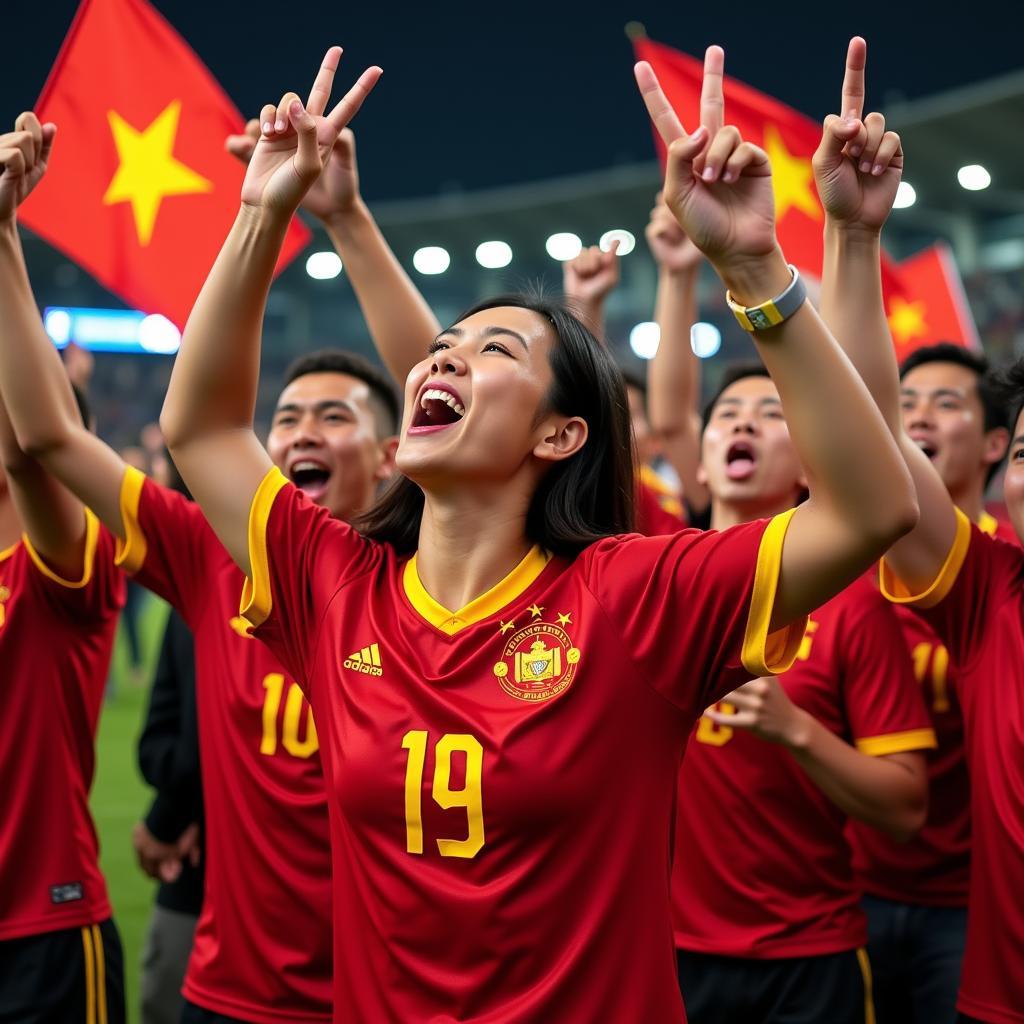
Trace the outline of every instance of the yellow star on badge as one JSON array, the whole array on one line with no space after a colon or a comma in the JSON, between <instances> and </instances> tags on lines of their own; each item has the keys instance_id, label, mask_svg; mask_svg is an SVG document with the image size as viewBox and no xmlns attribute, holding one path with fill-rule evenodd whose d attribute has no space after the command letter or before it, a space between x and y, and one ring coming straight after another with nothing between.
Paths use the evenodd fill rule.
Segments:
<instances>
[{"instance_id":1,"label":"yellow star on badge","mask_svg":"<svg viewBox=\"0 0 1024 1024\"><path fill-rule=\"evenodd\" d=\"M563 627L567 625L571 624L571 613L567 614L558 613L557 617L558 619L559 625Z\"/></svg>"},{"instance_id":2,"label":"yellow star on badge","mask_svg":"<svg viewBox=\"0 0 1024 1024\"><path fill-rule=\"evenodd\" d=\"M515 628L515 624L514 620L511 620L507 622L501 621L500 624L500 631L503 636L509 631Z\"/></svg>"},{"instance_id":3,"label":"yellow star on badge","mask_svg":"<svg viewBox=\"0 0 1024 1024\"><path fill-rule=\"evenodd\" d=\"M904 345L913 339L928 337L928 328L925 317L926 305L921 301L908 301L899 296L894 296L891 305L891 311L888 316L889 325L897 345Z\"/></svg>"},{"instance_id":4,"label":"yellow star on badge","mask_svg":"<svg viewBox=\"0 0 1024 1024\"><path fill-rule=\"evenodd\" d=\"M821 205L813 188L813 169L810 160L791 156L777 128L770 124L765 127L763 144L771 163L777 222L781 221L791 208L799 209L814 220L823 220Z\"/></svg>"},{"instance_id":5,"label":"yellow star on badge","mask_svg":"<svg viewBox=\"0 0 1024 1024\"><path fill-rule=\"evenodd\" d=\"M140 246L147 246L151 240L161 201L168 196L210 192L213 184L176 159L173 152L182 103L175 99L142 132L138 131L113 110L108 111L108 120L119 158L119 166L102 200L105 206L130 201Z\"/></svg>"},{"instance_id":6,"label":"yellow star on badge","mask_svg":"<svg viewBox=\"0 0 1024 1024\"><path fill-rule=\"evenodd\" d=\"M534 618L539 618L544 611L544 607L538 607L535 602L528 609Z\"/></svg>"}]
</instances>

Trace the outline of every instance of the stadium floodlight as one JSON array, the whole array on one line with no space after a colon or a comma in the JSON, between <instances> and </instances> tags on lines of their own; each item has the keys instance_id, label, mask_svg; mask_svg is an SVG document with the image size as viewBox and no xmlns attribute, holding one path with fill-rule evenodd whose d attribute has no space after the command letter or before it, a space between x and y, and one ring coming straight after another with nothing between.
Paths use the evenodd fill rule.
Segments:
<instances>
[{"instance_id":1,"label":"stadium floodlight","mask_svg":"<svg viewBox=\"0 0 1024 1024\"><path fill-rule=\"evenodd\" d=\"M549 256L554 259L562 262L574 259L582 251L582 241L576 234L569 232L559 232L548 237L545 244L545 248Z\"/></svg>"},{"instance_id":2,"label":"stadium floodlight","mask_svg":"<svg viewBox=\"0 0 1024 1024\"><path fill-rule=\"evenodd\" d=\"M448 251L442 247L436 246L428 246L417 249L413 256L413 265L418 272L425 275L435 275L443 273L449 268L451 260Z\"/></svg>"},{"instance_id":3,"label":"stadium floodlight","mask_svg":"<svg viewBox=\"0 0 1024 1024\"><path fill-rule=\"evenodd\" d=\"M912 206L916 201L916 192L912 185L906 181L901 181L898 186L895 198L893 205L895 209L903 209Z\"/></svg>"},{"instance_id":4,"label":"stadium floodlight","mask_svg":"<svg viewBox=\"0 0 1024 1024\"><path fill-rule=\"evenodd\" d=\"M977 164L962 166L957 173L957 179L962 188L971 191L980 191L986 189L991 183L991 175L984 166Z\"/></svg>"},{"instance_id":5,"label":"stadium floodlight","mask_svg":"<svg viewBox=\"0 0 1024 1024\"><path fill-rule=\"evenodd\" d=\"M334 251L319 251L311 254L306 261L305 267L307 275L316 280L328 280L336 277L342 272L342 261Z\"/></svg>"},{"instance_id":6,"label":"stadium floodlight","mask_svg":"<svg viewBox=\"0 0 1024 1024\"><path fill-rule=\"evenodd\" d=\"M498 240L484 241L476 248L475 257L480 266L489 269L499 269L509 265L513 257L513 252L508 243Z\"/></svg>"},{"instance_id":7,"label":"stadium floodlight","mask_svg":"<svg viewBox=\"0 0 1024 1024\"><path fill-rule=\"evenodd\" d=\"M602 251L608 252L612 243L617 240L620 244L617 252L619 256L629 255L635 248L636 243L635 236L626 229L613 229L605 232L600 238L599 246Z\"/></svg>"},{"instance_id":8,"label":"stadium floodlight","mask_svg":"<svg viewBox=\"0 0 1024 1024\"><path fill-rule=\"evenodd\" d=\"M692 351L698 358L707 359L717 354L721 347L721 333L715 325L708 322L697 322L692 325L690 339Z\"/></svg>"},{"instance_id":9,"label":"stadium floodlight","mask_svg":"<svg viewBox=\"0 0 1024 1024\"><path fill-rule=\"evenodd\" d=\"M44 327L48 335L58 347L63 347L71 340L72 324L72 318L69 312L63 309L48 309L44 318Z\"/></svg>"},{"instance_id":10,"label":"stadium floodlight","mask_svg":"<svg viewBox=\"0 0 1024 1024\"><path fill-rule=\"evenodd\" d=\"M660 326L655 322L642 322L635 325L630 331L629 340L632 351L639 357L646 360L652 359L658 350L660 338Z\"/></svg>"},{"instance_id":11,"label":"stadium floodlight","mask_svg":"<svg viewBox=\"0 0 1024 1024\"><path fill-rule=\"evenodd\" d=\"M156 354L175 354L180 347L181 333L177 326L164 316L160 314L150 314L143 319L139 325L138 340L140 347L146 351Z\"/></svg>"}]
</instances>

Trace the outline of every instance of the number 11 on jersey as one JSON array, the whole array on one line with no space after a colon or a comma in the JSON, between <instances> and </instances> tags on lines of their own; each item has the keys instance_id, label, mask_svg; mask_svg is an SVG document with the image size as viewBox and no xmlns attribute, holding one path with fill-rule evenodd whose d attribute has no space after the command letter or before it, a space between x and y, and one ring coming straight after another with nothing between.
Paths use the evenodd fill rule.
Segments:
<instances>
[{"instance_id":1,"label":"number 11 on jersey","mask_svg":"<svg viewBox=\"0 0 1024 1024\"><path fill-rule=\"evenodd\" d=\"M433 800L443 809L464 808L467 816L467 835L465 839L436 838L438 849L443 857L474 858L485 843L482 800L482 780L483 748L476 738L468 734L445 734L437 741L434 750ZM402 747L408 752L405 783L405 813L408 853L422 855L424 847L422 812L422 787L429 735L426 730L411 730L403 736ZM450 787L452 756L456 751L465 754L465 786L455 791Z\"/></svg>"}]
</instances>

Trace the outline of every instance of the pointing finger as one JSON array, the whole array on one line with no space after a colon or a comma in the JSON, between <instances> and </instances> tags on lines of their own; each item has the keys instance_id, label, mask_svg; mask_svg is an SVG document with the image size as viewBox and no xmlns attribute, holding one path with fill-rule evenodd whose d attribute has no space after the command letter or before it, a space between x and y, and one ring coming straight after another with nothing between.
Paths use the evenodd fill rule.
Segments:
<instances>
[{"instance_id":1,"label":"pointing finger","mask_svg":"<svg viewBox=\"0 0 1024 1024\"><path fill-rule=\"evenodd\" d=\"M314 116L323 115L330 97L336 72L342 55L342 48L338 46L332 46L327 51L310 92L306 105L306 110Z\"/></svg>"},{"instance_id":2,"label":"pointing finger","mask_svg":"<svg viewBox=\"0 0 1024 1024\"><path fill-rule=\"evenodd\" d=\"M700 114L701 124L706 127L712 140L724 122L724 92L723 88L724 68L724 51L721 46L713 45L707 48L705 56L700 104Z\"/></svg>"},{"instance_id":3,"label":"pointing finger","mask_svg":"<svg viewBox=\"0 0 1024 1024\"><path fill-rule=\"evenodd\" d=\"M840 110L841 115L845 118L860 119L863 111L865 92L866 40L856 35L850 41L847 55Z\"/></svg>"},{"instance_id":4,"label":"pointing finger","mask_svg":"<svg viewBox=\"0 0 1024 1024\"><path fill-rule=\"evenodd\" d=\"M654 72L649 63L642 61L636 64L634 70L635 78L651 120L665 145L669 146L678 139L684 138L686 134L685 129L667 99Z\"/></svg>"},{"instance_id":5,"label":"pointing finger","mask_svg":"<svg viewBox=\"0 0 1024 1024\"><path fill-rule=\"evenodd\" d=\"M371 66L362 73L357 81L327 116L327 120L331 125L335 132L339 133L355 117L365 100L376 85L383 73L382 68L375 66Z\"/></svg>"}]
</instances>

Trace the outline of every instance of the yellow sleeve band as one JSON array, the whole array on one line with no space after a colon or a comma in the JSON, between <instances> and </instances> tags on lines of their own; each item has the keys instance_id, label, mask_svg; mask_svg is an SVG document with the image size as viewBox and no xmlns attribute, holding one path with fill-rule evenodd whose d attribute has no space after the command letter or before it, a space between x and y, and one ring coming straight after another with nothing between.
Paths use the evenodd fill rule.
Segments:
<instances>
[{"instance_id":1,"label":"yellow sleeve band","mask_svg":"<svg viewBox=\"0 0 1024 1024\"><path fill-rule=\"evenodd\" d=\"M248 526L248 546L251 574L244 582L240 605L240 614L254 629L262 624L270 615L272 608L272 596L266 532L271 509L278 492L289 482L276 466L269 470L259 485L251 503Z\"/></svg>"},{"instance_id":2,"label":"yellow sleeve band","mask_svg":"<svg viewBox=\"0 0 1024 1024\"><path fill-rule=\"evenodd\" d=\"M748 617L742 648L742 664L753 677L779 674L788 670L795 660L802 642L807 622L806 616L782 629L769 634L781 566L784 539L795 510L791 509L772 519L762 537L759 548Z\"/></svg>"},{"instance_id":3,"label":"yellow sleeve band","mask_svg":"<svg viewBox=\"0 0 1024 1024\"><path fill-rule=\"evenodd\" d=\"M882 756L896 753L937 748L937 743L935 734L932 728L920 728L914 730L856 739L855 744L858 751L869 756Z\"/></svg>"},{"instance_id":4,"label":"yellow sleeve band","mask_svg":"<svg viewBox=\"0 0 1024 1024\"><path fill-rule=\"evenodd\" d=\"M115 564L131 575L135 573L144 565L147 552L147 544L145 536L139 524L139 506L142 492L146 479L145 475L133 466L126 465L121 487L119 500L124 540L118 539L115 548Z\"/></svg>"},{"instance_id":5,"label":"yellow sleeve band","mask_svg":"<svg viewBox=\"0 0 1024 1024\"><path fill-rule=\"evenodd\" d=\"M971 523L960 509L956 507L956 533L946 560L935 579L924 591L914 594L895 574L883 557L879 567L881 592L891 603L912 605L921 608L930 608L940 603L948 594L955 582L965 559L971 541Z\"/></svg>"},{"instance_id":6,"label":"yellow sleeve band","mask_svg":"<svg viewBox=\"0 0 1024 1024\"><path fill-rule=\"evenodd\" d=\"M23 540L26 550L37 569L48 579L68 589L82 589L88 585L92 576L99 533L99 521L87 507L84 511L86 523L84 553L84 562L82 576L77 580L66 580L52 570L33 546L28 536L23 534Z\"/></svg>"}]
</instances>

